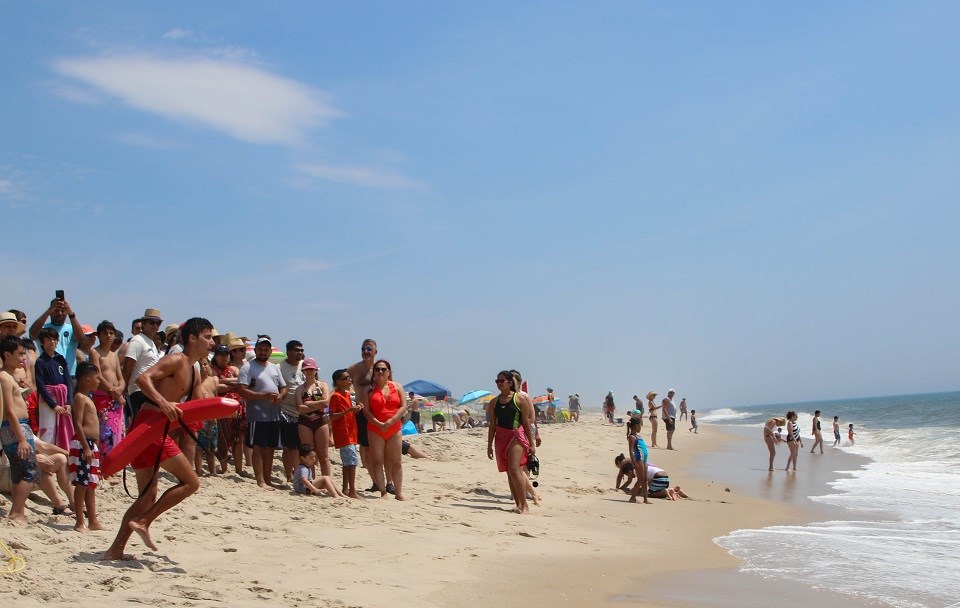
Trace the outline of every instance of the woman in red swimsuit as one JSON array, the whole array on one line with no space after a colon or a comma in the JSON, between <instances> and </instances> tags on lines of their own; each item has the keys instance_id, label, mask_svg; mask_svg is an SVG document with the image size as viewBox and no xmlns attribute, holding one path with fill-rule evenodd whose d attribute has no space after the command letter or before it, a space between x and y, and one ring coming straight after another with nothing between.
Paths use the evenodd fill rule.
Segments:
<instances>
[{"instance_id":1,"label":"woman in red swimsuit","mask_svg":"<svg viewBox=\"0 0 960 608\"><path fill-rule=\"evenodd\" d=\"M387 496L384 468L391 472L393 481L396 499L405 500L402 491L402 438L401 431L402 417L405 410L405 395L403 387L392 381L392 370L388 361L382 359L375 362L373 368L373 382L368 402L363 411L368 421L369 457L369 469L374 482L381 491L382 498Z\"/></svg>"}]
</instances>

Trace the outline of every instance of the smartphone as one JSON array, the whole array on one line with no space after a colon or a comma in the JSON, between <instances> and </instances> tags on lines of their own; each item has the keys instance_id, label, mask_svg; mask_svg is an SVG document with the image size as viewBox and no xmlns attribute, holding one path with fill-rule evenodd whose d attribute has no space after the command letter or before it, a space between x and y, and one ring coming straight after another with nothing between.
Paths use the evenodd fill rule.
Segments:
<instances>
[{"instance_id":1,"label":"smartphone","mask_svg":"<svg viewBox=\"0 0 960 608\"><path fill-rule=\"evenodd\" d=\"M256 379L254 378L249 381L249 389L252 390L253 390L256 384Z\"/></svg>"},{"instance_id":2,"label":"smartphone","mask_svg":"<svg viewBox=\"0 0 960 608\"><path fill-rule=\"evenodd\" d=\"M55 295L56 299L61 301L65 301L64 290L56 290Z\"/></svg>"}]
</instances>

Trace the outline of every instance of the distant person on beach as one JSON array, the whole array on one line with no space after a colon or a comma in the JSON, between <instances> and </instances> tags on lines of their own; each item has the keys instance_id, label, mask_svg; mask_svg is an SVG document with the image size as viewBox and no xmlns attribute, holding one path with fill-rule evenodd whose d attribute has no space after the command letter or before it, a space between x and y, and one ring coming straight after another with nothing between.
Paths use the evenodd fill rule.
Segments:
<instances>
[{"instance_id":1,"label":"distant person on beach","mask_svg":"<svg viewBox=\"0 0 960 608\"><path fill-rule=\"evenodd\" d=\"M698 425L696 417L696 410L691 410L690 415L690 423L691 425L687 432L691 431L695 434L698 434Z\"/></svg>"},{"instance_id":2,"label":"distant person on beach","mask_svg":"<svg viewBox=\"0 0 960 608\"><path fill-rule=\"evenodd\" d=\"M578 423L581 409L579 394L575 394L568 397L568 410L570 414L571 421Z\"/></svg>"},{"instance_id":3,"label":"distant person on beach","mask_svg":"<svg viewBox=\"0 0 960 608\"><path fill-rule=\"evenodd\" d=\"M839 420L838 416L834 416L833 421L833 428L834 436L835 440L833 445L834 447L840 445L841 441L841 436L840 429Z\"/></svg>"},{"instance_id":4,"label":"distant person on beach","mask_svg":"<svg viewBox=\"0 0 960 608\"><path fill-rule=\"evenodd\" d=\"M682 398L679 407L679 416L678 420L683 420L687 417L688 413L688 407L685 398Z\"/></svg>"},{"instance_id":5,"label":"distant person on beach","mask_svg":"<svg viewBox=\"0 0 960 608\"><path fill-rule=\"evenodd\" d=\"M796 471L798 453L800 445L800 432L799 425L796 424L798 414L794 411L788 411L786 415L786 440L789 450L789 454L785 470L790 470L792 461L793 471Z\"/></svg>"},{"instance_id":6,"label":"distant person on beach","mask_svg":"<svg viewBox=\"0 0 960 608\"><path fill-rule=\"evenodd\" d=\"M646 395L648 412L648 417L651 427L651 448L658 448L657 441L658 418L657 411L661 406L655 404L654 400L657 396L657 392L651 391Z\"/></svg>"},{"instance_id":7,"label":"distant person on beach","mask_svg":"<svg viewBox=\"0 0 960 608\"><path fill-rule=\"evenodd\" d=\"M515 503L514 513L524 514L529 512L527 501L527 478L522 469L526 464L528 457L536 454L533 426L534 411L531 403L518 397L519 387L512 372L506 370L499 372L495 381L499 394L488 402L487 406L491 422L488 432L487 443L487 454L489 459L496 459L498 471L507 473L510 491Z\"/></svg>"},{"instance_id":8,"label":"distant person on beach","mask_svg":"<svg viewBox=\"0 0 960 608\"><path fill-rule=\"evenodd\" d=\"M783 418L774 417L767 420L763 429L763 435L764 441L768 448L769 454L769 471L773 471L776 452L775 445L782 440L774 430L775 428L784 426L787 420Z\"/></svg>"},{"instance_id":9,"label":"distant person on beach","mask_svg":"<svg viewBox=\"0 0 960 608\"><path fill-rule=\"evenodd\" d=\"M814 438L814 443L810 451L811 455L819 444L820 447L820 453L823 454L823 441L820 417L820 410L816 410L813 418L811 431Z\"/></svg>"},{"instance_id":10,"label":"distant person on beach","mask_svg":"<svg viewBox=\"0 0 960 608\"><path fill-rule=\"evenodd\" d=\"M158 438L131 461L137 480L139 496L125 513L114 542L104 555L105 560L118 560L124 557L123 551L132 533L136 531L149 549L156 551L157 547L150 537L150 526L158 516L181 502L200 488L200 482L192 465L180 451L175 441L170 436ZM144 396L143 404L130 431L141 425L163 424L165 420L175 421L182 413L178 405L183 399L200 398L200 382L195 366L200 359L207 357L213 345L212 332L213 326L207 319L195 317L185 322L182 332L184 352L168 356L137 377L138 386ZM158 469L154 467L159 455L159 467L176 478L177 484L169 488L157 499Z\"/></svg>"},{"instance_id":11,"label":"distant person on beach","mask_svg":"<svg viewBox=\"0 0 960 608\"><path fill-rule=\"evenodd\" d=\"M431 419L432 423L432 431L435 432L446 430L446 419L444 414L438 412L433 414Z\"/></svg>"},{"instance_id":12,"label":"distant person on beach","mask_svg":"<svg viewBox=\"0 0 960 608\"><path fill-rule=\"evenodd\" d=\"M641 430L644 410L644 405L641 399L636 395L634 395L633 398L635 402L635 408L631 413L630 411L631 416L635 416L639 418L641 423Z\"/></svg>"},{"instance_id":13,"label":"distant person on beach","mask_svg":"<svg viewBox=\"0 0 960 608\"><path fill-rule=\"evenodd\" d=\"M407 401L409 408L410 421L412 421L418 432L421 433L424 431L423 426L421 423L421 415L419 410L420 406L420 400L415 398L415 393L411 391L408 394Z\"/></svg>"},{"instance_id":14,"label":"distant person on beach","mask_svg":"<svg viewBox=\"0 0 960 608\"><path fill-rule=\"evenodd\" d=\"M604 400L604 412L608 422L611 424L614 424L615 405L614 397L612 391L609 391Z\"/></svg>"},{"instance_id":15,"label":"distant person on beach","mask_svg":"<svg viewBox=\"0 0 960 608\"><path fill-rule=\"evenodd\" d=\"M854 426L851 422L848 427L848 437L851 444L852 446L854 443L854 437L856 434L853 429L854 429Z\"/></svg>"},{"instance_id":16,"label":"distant person on beach","mask_svg":"<svg viewBox=\"0 0 960 608\"><path fill-rule=\"evenodd\" d=\"M673 402L673 398L675 394L675 389L669 389L666 397L661 401L661 413L667 436L667 445L666 449L671 450L675 449L672 444L672 440L675 430L676 423L677 407Z\"/></svg>"},{"instance_id":17,"label":"distant person on beach","mask_svg":"<svg viewBox=\"0 0 960 608\"><path fill-rule=\"evenodd\" d=\"M650 504L648 494L647 463L649 459L649 453L646 445L639 433L641 422L639 417L633 417L628 421L627 430L628 453L630 457L630 462L637 477L629 501L636 504L638 493L642 494L643 504Z\"/></svg>"}]
</instances>

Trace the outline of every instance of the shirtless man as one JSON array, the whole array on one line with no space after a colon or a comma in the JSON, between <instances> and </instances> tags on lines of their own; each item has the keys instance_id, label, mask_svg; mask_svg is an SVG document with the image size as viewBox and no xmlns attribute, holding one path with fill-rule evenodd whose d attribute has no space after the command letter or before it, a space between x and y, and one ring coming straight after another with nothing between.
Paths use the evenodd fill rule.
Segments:
<instances>
[{"instance_id":1,"label":"shirtless man","mask_svg":"<svg viewBox=\"0 0 960 608\"><path fill-rule=\"evenodd\" d=\"M105 457L123 437L124 425L123 408L125 404L123 379L118 356L114 350L115 326L109 321L102 321L97 327L98 345L90 351L90 360L98 369L98 388L92 394L100 424L99 442L101 457Z\"/></svg>"},{"instance_id":2,"label":"shirtless man","mask_svg":"<svg viewBox=\"0 0 960 608\"><path fill-rule=\"evenodd\" d=\"M375 340L369 338L362 341L361 352L361 360L349 368L347 372L354 384L356 403L362 410L356 414L357 420L359 448L362 466L367 469L367 454L369 446L367 435L367 420L361 411L367 407L373 379L373 368L378 350ZM379 491L375 482L369 491Z\"/></svg>"},{"instance_id":3,"label":"shirtless man","mask_svg":"<svg viewBox=\"0 0 960 608\"><path fill-rule=\"evenodd\" d=\"M675 430L677 411L677 407L672 401L676 391L672 388L668 390L667 396L661 401L661 416L666 429L667 441L667 449L672 450L676 449L672 446L672 441Z\"/></svg>"},{"instance_id":4,"label":"shirtless man","mask_svg":"<svg viewBox=\"0 0 960 608\"><path fill-rule=\"evenodd\" d=\"M126 512L114 542L104 555L105 560L124 559L123 551L132 533L136 532L149 549L158 549L150 536L150 526L159 515L178 504L199 489L200 483L193 466L181 452L173 438L166 436L147 446L132 462L139 488L139 496ZM144 394L145 402L133 422L131 430L141 424L162 424L164 419L175 420L183 413L177 405L185 398L200 398L200 375L196 370L196 364L209 353L213 345L211 321L195 316L184 323L182 333L184 352L167 356L137 377L137 385ZM157 498L157 472L154 468L159 453L160 457L159 467L176 477L178 482Z\"/></svg>"}]
</instances>

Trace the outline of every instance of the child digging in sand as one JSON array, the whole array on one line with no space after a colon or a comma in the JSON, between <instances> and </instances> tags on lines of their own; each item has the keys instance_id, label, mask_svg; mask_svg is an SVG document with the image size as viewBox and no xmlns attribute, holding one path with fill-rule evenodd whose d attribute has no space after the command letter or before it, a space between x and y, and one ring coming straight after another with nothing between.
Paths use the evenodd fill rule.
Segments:
<instances>
[{"instance_id":1,"label":"child digging in sand","mask_svg":"<svg viewBox=\"0 0 960 608\"><path fill-rule=\"evenodd\" d=\"M300 464L294 469L293 480L294 491L298 494L318 494L322 491L326 491L330 496L340 498L346 497L337 488L331 476L322 476L315 478L315 469L317 462L316 451L312 445L305 444L300 446L299 451Z\"/></svg>"},{"instance_id":2,"label":"child digging in sand","mask_svg":"<svg viewBox=\"0 0 960 608\"><path fill-rule=\"evenodd\" d=\"M99 460L99 420L94 402L88 395L99 387L99 371L92 363L84 362L77 365L76 386L76 393L73 400L73 412L74 436L70 444L69 462L70 480L74 488L74 505L76 517L76 524L74 528L78 532L88 530L102 530L97 516L95 494L100 479ZM84 525L84 509L88 516L88 525Z\"/></svg>"},{"instance_id":3,"label":"child digging in sand","mask_svg":"<svg viewBox=\"0 0 960 608\"><path fill-rule=\"evenodd\" d=\"M618 473L615 485L620 490L630 493L631 489L632 483L635 478L634 466L632 462L625 457L622 452L615 459L615 465L618 469Z\"/></svg>"}]
</instances>

